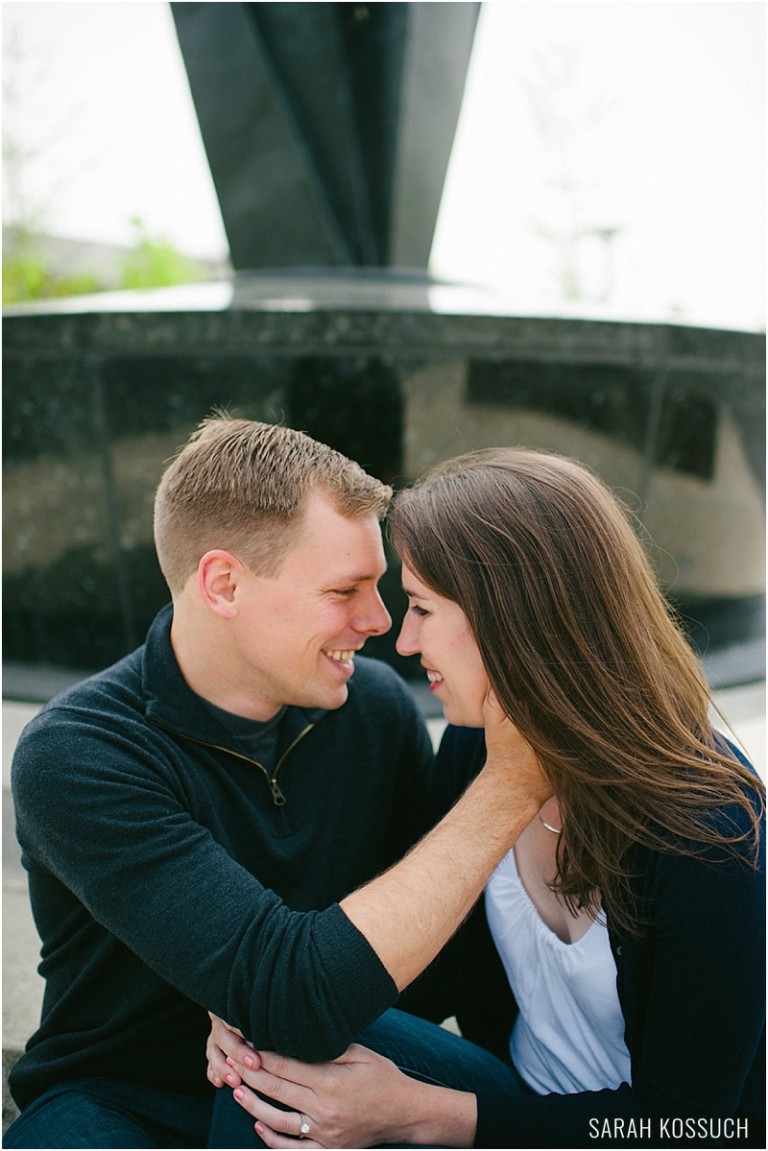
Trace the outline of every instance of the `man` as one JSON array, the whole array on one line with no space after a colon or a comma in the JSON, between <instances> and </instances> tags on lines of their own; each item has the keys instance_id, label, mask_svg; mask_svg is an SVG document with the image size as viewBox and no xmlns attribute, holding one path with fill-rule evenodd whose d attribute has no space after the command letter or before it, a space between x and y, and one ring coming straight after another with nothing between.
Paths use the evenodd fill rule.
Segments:
<instances>
[{"instance_id":1,"label":"man","mask_svg":"<svg viewBox=\"0 0 768 1151\"><path fill-rule=\"evenodd\" d=\"M158 615L141 649L55 700L27 727L12 765L17 824L42 951L46 985L41 1024L10 1077L22 1114L6 1135L6 1147L205 1147L213 1090L205 1077L206 1009L227 1019L261 1045L312 1060L336 1056L412 982L467 913L516 829L488 832L508 785L508 764L485 770L438 834L433 850L381 876L392 910L383 919L361 885L394 862L425 829L432 748L409 692L387 665L358 656L365 640L391 625L376 586L386 567L379 528L391 491L346 458L290 428L218 418L205 422L161 478L155 505L155 547L174 602ZM434 930L413 945L408 938L409 915L427 917L438 907ZM452 844L464 833L468 841L459 859Z\"/></svg>"},{"instance_id":2,"label":"man","mask_svg":"<svg viewBox=\"0 0 768 1151\"><path fill-rule=\"evenodd\" d=\"M12 1075L12 1090L25 1115L9 1133L10 1145L53 1146L97 1146L148 1146L141 1136L205 1145L208 1094L205 1073L206 1007L284 1035L325 1007L320 966L302 993L295 973L326 945L323 922L295 912L329 905L397 859L425 828L425 793L431 761L430 743L407 689L385 664L358 656L367 638L385 632L391 623L376 586L386 567L379 523L392 493L350 460L290 428L217 418L206 423L165 472L156 497L155 545L174 603L155 620L142 649L51 703L31 724L20 741L13 768L19 837L44 958L41 970L47 981L41 1025ZM332 1025L347 1042L360 1027L353 995ZM70 1132L47 1130L47 1117L66 1107ZM131 1111L146 1087L149 1115ZM94 1128L93 1110L104 1116L105 1131ZM128 1129L122 1132L120 1112L128 1108Z\"/></svg>"}]
</instances>

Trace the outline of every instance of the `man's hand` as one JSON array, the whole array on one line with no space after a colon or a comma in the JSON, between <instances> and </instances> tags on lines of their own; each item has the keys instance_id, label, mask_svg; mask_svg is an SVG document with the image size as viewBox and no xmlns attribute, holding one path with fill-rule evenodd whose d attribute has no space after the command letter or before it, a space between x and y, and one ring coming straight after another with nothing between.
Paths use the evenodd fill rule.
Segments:
<instances>
[{"instance_id":1,"label":"man's hand","mask_svg":"<svg viewBox=\"0 0 768 1151\"><path fill-rule=\"evenodd\" d=\"M534 750L491 697L486 702L487 733L490 745L486 765L449 813L394 867L341 901L341 909L368 940L400 991L405 988L426 968L468 915L492 873L551 794L551 787Z\"/></svg>"},{"instance_id":2,"label":"man's hand","mask_svg":"<svg viewBox=\"0 0 768 1151\"><path fill-rule=\"evenodd\" d=\"M485 740L487 756L484 770L506 772L508 777L510 807L514 804L525 804L533 798L540 808L552 794L552 788L533 749L518 729L506 715L493 692L489 691L483 706Z\"/></svg>"}]
</instances>

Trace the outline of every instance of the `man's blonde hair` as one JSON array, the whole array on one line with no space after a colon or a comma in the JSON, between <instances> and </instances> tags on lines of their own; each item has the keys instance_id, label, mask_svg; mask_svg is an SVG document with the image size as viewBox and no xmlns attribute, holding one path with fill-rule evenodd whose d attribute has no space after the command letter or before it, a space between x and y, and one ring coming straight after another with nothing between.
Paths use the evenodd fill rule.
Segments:
<instances>
[{"instance_id":1,"label":"man's blonde hair","mask_svg":"<svg viewBox=\"0 0 768 1151\"><path fill-rule=\"evenodd\" d=\"M281 425L217 416L204 420L164 472L156 494L154 516L155 545L162 572L172 593L180 591L206 552L219 547L232 552L257 574L271 576L277 572L294 533L300 523L309 491L322 489L340 513L354 519L372 513L382 520L392 495L391 488L366 473L360 465L303 433Z\"/></svg>"}]
</instances>

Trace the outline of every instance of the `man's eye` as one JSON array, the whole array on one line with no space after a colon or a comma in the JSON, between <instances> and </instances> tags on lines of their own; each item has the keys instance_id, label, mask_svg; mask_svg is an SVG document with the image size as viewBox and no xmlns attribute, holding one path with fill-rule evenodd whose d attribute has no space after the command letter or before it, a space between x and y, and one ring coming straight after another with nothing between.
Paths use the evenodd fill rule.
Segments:
<instances>
[{"instance_id":1,"label":"man's eye","mask_svg":"<svg viewBox=\"0 0 768 1151\"><path fill-rule=\"evenodd\" d=\"M331 593L342 597L349 597L355 594L358 590L355 586L350 588L340 589L336 589Z\"/></svg>"}]
</instances>

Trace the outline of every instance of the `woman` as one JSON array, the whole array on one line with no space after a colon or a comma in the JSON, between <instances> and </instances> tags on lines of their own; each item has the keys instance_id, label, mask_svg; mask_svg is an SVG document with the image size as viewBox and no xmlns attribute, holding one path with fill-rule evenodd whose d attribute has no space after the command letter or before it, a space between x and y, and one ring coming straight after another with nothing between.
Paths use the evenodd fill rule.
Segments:
<instances>
[{"instance_id":1,"label":"woman","mask_svg":"<svg viewBox=\"0 0 768 1151\"><path fill-rule=\"evenodd\" d=\"M459 1004L469 982L489 990L488 1021L506 1028L508 1081L496 1075L473 1093L415 1082L391 1063L357 1046L333 1063L315 1067L253 1051L219 1025L209 1046L210 1077L242 1076L236 1097L270 1147L294 1146L298 1134L307 1146L368 1146L402 1141L445 1146L723 1145L764 1146L764 1080L759 1058L764 1025L763 785L709 723L709 696L696 660L668 609L625 511L602 483L578 463L534 450L500 449L468 454L438 467L397 499L390 521L409 604L397 650L417 654L449 722L439 756L447 788L474 775L483 762L484 705L490 691L542 764L553 793L498 867L485 892L485 915L513 997L509 1008L493 981L493 962L483 950L483 921L476 915L441 959L443 983ZM279 1099L284 1112L254 1094L253 1088ZM230 1055L230 1072L217 1045Z\"/></svg>"}]
</instances>

